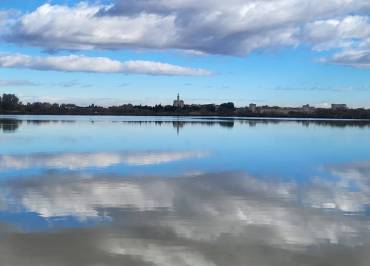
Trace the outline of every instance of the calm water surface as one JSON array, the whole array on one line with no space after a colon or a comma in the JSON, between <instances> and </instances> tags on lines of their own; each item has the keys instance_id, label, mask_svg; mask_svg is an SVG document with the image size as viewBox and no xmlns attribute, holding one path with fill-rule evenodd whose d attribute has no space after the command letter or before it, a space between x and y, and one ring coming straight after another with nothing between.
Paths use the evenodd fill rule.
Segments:
<instances>
[{"instance_id":1,"label":"calm water surface","mask_svg":"<svg viewBox=\"0 0 370 266\"><path fill-rule=\"evenodd\" d=\"M370 122L358 121L338 121L248 120L154 117L78 117L56 116L0 116L0 266L50 266L161 265L165 266L264 265L282 266L313 265L327 265L370 266Z\"/></svg>"}]
</instances>

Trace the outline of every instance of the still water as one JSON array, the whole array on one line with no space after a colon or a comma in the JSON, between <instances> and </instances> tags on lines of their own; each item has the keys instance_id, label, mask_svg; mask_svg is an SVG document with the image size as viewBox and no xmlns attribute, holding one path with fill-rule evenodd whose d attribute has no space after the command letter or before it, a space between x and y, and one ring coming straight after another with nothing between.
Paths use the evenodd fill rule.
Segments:
<instances>
[{"instance_id":1,"label":"still water","mask_svg":"<svg viewBox=\"0 0 370 266\"><path fill-rule=\"evenodd\" d=\"M209 266L270 265L276 266L323 265L370 266L370 121L327 121L259 120L152 117L79 117L57 116L0 116L0 265L9 266L94 266L117 265Z\"/></svg>"}]
</instances>

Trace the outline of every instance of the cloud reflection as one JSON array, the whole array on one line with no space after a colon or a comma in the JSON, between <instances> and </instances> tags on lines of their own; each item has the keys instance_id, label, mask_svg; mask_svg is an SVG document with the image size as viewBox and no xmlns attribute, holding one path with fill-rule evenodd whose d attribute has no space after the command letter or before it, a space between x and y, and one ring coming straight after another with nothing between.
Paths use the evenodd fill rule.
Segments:
<instances>
[{"instance_id":1,"label":"cloud reflection","mask_svg":"<svg viewBox=\"0 0 370 266\"><path fill-rule=\"evenodd\" d=\"M158 152L126 153L110 152L86 153L72 153L50 154L45 154L13 155L0 155L0 170L9 169L46 168L62 168L72 170L95 167L98 168L102 168L120 164L133 165L153 165L167 163L180 160L192 158L198 158L206 156L207 152L193 151L163 151Z\"/></svg>"},{"instance_id":2,"label":"cloud reflection","mask_svg":"<svg viewBox=\"0 0 370 266\"><path fill-rule=\"evenodd\" d=\"M333 178L324 180L318 177L313 180L312 185L306 192L306 198L311 206L315 208L320 208L333 209L351 214L366 212L370 205L370 162L362 162L360 163L355 163L329 167L327 167Z\"/></svg>"},{"instance_id":3,"label":"cloud reflection","mask_svg":"<svg viewBox=\"0 0 370 266\"><path fill-rule=\"evenodd\" d=\"M18 193L19 199L22 204L28 211L37 213L41 216L47 218L62 216L75 216L82 220L103 215L98 211L103 208L134 208L143 211L155 210L157 208L172 208L173 196L174 191L168 188L167 184L161 181L140 183L128 180L124 181L116 180L96 180L87 178L82 180L75 176L68 177L58 177L54 180L46 180L47 178L23 184L25 187L18 187Z\"/></svg>"},{"instance_id":4,"label":"cloud reflection","mask_svg":"<svg viewBox=\"0 0 370 266\"><path fill-rule=\"evenodd\" d=\"M11 245L21 245L25 248L35 243L44 250L49 245L59 245L68 256L59 256L52 250L45 255L36 248L27 251L28 256L33 257L35 264L26 264L17 256L17 249L11 249L7 260L0 255L0 262L6 265L37 265L48 260L53 265L110 265L199 265L203 266L220 265L336 265L366 265L369 259L370 237L370 220L368 212L370 189L370 162L326 167L331 177L316 177L310 182L302 184L295 181L288 182L277 179L257 177L242 173L213 173L190 176L168 177L145 176L141 177L116 176L101 174L82 174L78 172L66 174L56 172L21 180L3 182L1 191L4 196L4 208L16 202L24 209L38 214L46 219L65 216L73 216L83 221L90 218L111 217L111 222L88 228L73 228L53 233L8 233L8 240L0 244L0 253ZM92 254L82 259L70 249L68 245ZM14 207L7 210L12 213Z\"/></svg>"},{"instance_id":5,"label":"cloud reflection","mask_svg":"<svg viewBox=\"0 0 370 266\"><path fill-rule=\"evenodd\" d=\"M66 176L59 174L50 175L30 181L19 182L11 186L7 194L16 197L15 201L21 203L28 211L37 213L41 216L47 218L59 216L74 216L82 220L103 215L102 210L122 210L129 209L141 212L166 210L174 214L157 222L170 228L179 236L199 241L215 241L224 234L242 234L248 226L257 226L271 229L274 233L268 242L287 245L310 245L320 243L337 243L345 241L351 244L358 243L362 231L370 228L370 223L365 214L370 202L369 197L370 193L369 178L366 171L355 166L341 167L330 169L336 173L338 178L332 181L316 178L310 184L302 185L296 182L281 182L277 180L263 179L239 173L211 174L173 178L146 177L138 178L70 174ZM195 222L183 223L186 217ZM118 219L114 213L110 214L114 220ZM354 178L358 183L353 183Z\"/></svg>"}]
</instances>

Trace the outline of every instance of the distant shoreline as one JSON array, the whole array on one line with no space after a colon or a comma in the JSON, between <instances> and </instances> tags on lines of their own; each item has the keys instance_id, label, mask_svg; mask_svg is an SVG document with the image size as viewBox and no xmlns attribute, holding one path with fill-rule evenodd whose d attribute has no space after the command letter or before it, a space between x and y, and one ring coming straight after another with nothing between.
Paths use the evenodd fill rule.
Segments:
<instances>
[{"instance_id":1,"label":"distant shoreline","mask_svg":"<svg viewBox=\"0 0 370 266\"><path fill-rule=\"evenodd\" d=\"M87 117L91 116L102 117L106 117L110 116L115 117L171 117L182 118L191 117L200 119L205 118L203 119L215 120L219 119L230 120L275 120L298 121L359 121L370 122L370 118L360 118L352 117L354 118L340 117L331 117L297 116L257 116L242 115L210 114L208 115L206 114L156 114L158 113L152 114L111 114L107 113L101 114L87 114L59 113L27 113L9 112L4 113L0 113L0 116L41 116L66 116L71 117L78 116Z\"/></svg>"},{"instance_id":2,"label":"distant shoreline","mask_svg":"<svg viewBox=\"0 0 370 266\"><path fill-rule=\"evenodd\" d=\"M143 105L121 104L123 105L105 107L92 104L88 106L80 106L73 104L63 104L43 102L26 103L22 103L16 95L12 94L3 94L0 98L0 114L7 115L75 115L124 116L170 116L215 117L276 118L313 119L370 119L370 109L361 108L353 109L348 108L346 104L332 104L331 108L317 108L306 105L299 107L259 106L255 104L251 104L245 107L235 107L234 102L227 102L219 105L213 104L185 104L179 97L175 100L173 105L154 105L156 106Z\"/></svg>"}]
</instances>

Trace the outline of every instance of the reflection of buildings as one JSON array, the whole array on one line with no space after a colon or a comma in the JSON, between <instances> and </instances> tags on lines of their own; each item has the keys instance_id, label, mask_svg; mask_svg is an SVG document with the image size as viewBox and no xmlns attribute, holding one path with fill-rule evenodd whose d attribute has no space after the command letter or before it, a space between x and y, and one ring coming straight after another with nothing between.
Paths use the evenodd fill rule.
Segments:
<instances>
[{"instance_id":1,"label":"reflection of buildings","mask_svg":"<svg viewBox=\"0 0 370 266\"><path fill-rule=\"evenodd\" d=\"M177 132L177 135L179 135L180 129L181 129L185 126L185 122L181 121L173 121L173 127L176 128Z\"/></svg>"},{"instance_id":2,"label":"reflection of buildings","mask_svg":"<svg viewBox=\"0 0 370 266\"><path fill-rule=\"evenodd\" d=\"M174 100L173 105L174 107L179 108L183 108L184 106L184 101L180 99L180 97L178 93L177 98L178 99Z\"/></svg>"},{"instance_id":3,"label":"reflection of buildings","mask_svg":"<svg viewBox=\"0 0 370 266\"><path fill-rule=\"evenodd\" d=\"M220 121L219 124L221 127L232 128L234 127L234 121L232 120L230 121Z\"/></svg>"},{"instance_id":4,"label":"reflection of buildings","mask_svg":"<svg viewBox=\"0 0 370 266\"><path fill-rule=\"evenodd\" d=\"M249 128L250 127L255 127L257 125L257 121L253 120L252 120L248 121Z\"/></svg>"},{"instance_id":5,"label":"reflection of buildings","mask_svg":"<svg viewBox=\"0 0 370 266\"><path fill-rule=\"evenodd\" d=\"M186 125L199 126L203 125L204 126L212 126L219 125L220 127L229 128L233 128L235 124L235 122L234 120L216 121L196 121L192 122L186 121L182 121L176 120L178 121L172 121L172 124L175 129L176 129L177 133L177 135L179 135L181 128L182 130L185 126Z\"/></svg>"}]
</instances>

